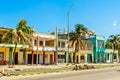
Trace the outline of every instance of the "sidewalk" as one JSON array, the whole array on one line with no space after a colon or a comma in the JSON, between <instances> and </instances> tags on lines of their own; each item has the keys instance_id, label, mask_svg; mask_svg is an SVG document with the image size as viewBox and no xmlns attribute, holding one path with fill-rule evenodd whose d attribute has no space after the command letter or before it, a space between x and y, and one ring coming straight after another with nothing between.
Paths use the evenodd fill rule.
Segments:
<instances>
[{"instance_id":1,"label":"sidewalk","mask_svg":"<svg viewBox=\"0 0 120 80\"><path fill-rule=\"evenodd\" d=\"M14 65L13 68L9 68L9 65L0 65L0 70L5 70L10 71L19 70L22 71L20 70L31 69L36 69L40 68L45 69L58 69L67 67L69 66L65 66L68 64L64 64L50 65L42 65L38 64L40 65ZM120 66L120 63L111 63L113 64L109 63L82 63L84 64L80 63L82 64L77 64L78 65L82 65L86 64L91 65L116 65ZM70 64L70 66L72 66L76 65L75 63L74 65Z\"/></svg>"},{"instance_id":2,"label":"sidewalk","mask_svg":"<svg viewBox=\"0 0 120 80\"><path fill-rule=\"evenodd\" d=\"M43 68L44 69L57 69L66 67L66 64L60 64L56 65L15 65L11 68L9 67L10 65L0 65L0 70L6 70L11 71L18 70L31 69ZM11 65L11 66L12 66L13 65Z\"/></svg>"}]
</instances>

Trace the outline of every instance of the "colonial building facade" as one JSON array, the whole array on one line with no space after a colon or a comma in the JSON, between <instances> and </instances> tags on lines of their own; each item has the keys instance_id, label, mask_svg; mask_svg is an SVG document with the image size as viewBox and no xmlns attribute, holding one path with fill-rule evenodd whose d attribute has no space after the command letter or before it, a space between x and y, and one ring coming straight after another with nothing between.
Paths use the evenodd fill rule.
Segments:
<instances>
[{"instance_id":1,"label":"colonial building facade","mask_svg":"<svg viewBox=\"0 0 120 80\"><path fill-rule=\"evenodd\" d=\"M89 30L90 37L89 37L84 40L83 39L84 46L82 47L80 47L79 51L75 53L75 45L71 46L71 42L69 42L67 38L67 34L58 35L54 34L49 34L51 33L46 34L35 32L33 35L33 39L31 40L32 44L32 47L27 46L29 45L24 46L20 44L17 45L17 48L15 53L13 54L14 49L15 45L15 44L6 43L6 42L1 39L3 34L9 31L11 29L5 28L0 28L0 65L13 63L17 65L18 64L49 64L66 63L74 63L72 62L79 63L94 63L92 62L99 63L112 62L112 50L105 49L105 37L103 36L95 35L94 32L90 31ZM119 60L118 55L118 51L115 51L115 55L116 55L114 58L117 63Z\"/></svg>"}]
</instances>

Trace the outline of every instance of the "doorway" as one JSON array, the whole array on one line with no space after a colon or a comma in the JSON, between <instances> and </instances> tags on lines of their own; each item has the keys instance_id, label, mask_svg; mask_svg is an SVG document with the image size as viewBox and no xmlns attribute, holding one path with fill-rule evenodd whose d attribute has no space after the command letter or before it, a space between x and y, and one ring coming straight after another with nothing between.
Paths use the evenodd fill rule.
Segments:
<instances>
[{"instance_id":1,"label":"doorway","mask_svg":"<svg viewBox=\"0 0 120 80\"><path fill-rule=\"evenodd\" d=\"M14 54L14 64L18 64L18 52L17 52L15 53Z\"/></svg>"},{"instance_id":2,"label":"doorway","mask_svg":"<svg viewBox=\"0 0 120 80\"><path fill-rule=\"evenodd\" d=\"M54 55L50 54L50 64L54 63L53 62L53 56Z\"/></svg>"},{"instance_id":3,"label":"doorway","mask_svg":"<svg viewBox=\"0 0 120 80\"><path fill-rule=\"evenodd\" d=\"M32 54L28 54L28 61L27 59L28 63L28 64L32 64Z\"/></svg>"}]
</instances>

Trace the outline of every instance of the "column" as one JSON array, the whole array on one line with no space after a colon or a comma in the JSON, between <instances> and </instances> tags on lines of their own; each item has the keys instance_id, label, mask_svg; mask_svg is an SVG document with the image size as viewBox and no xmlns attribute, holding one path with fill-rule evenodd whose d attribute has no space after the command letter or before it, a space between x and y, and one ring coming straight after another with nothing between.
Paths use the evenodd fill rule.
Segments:
<instances>
[{"instance_id":1,"label":"column","mask_svg":"<svg viewBox=\"0 0 120 80\"><path fill-rule=\"evenodd\" d=\"M12 48L10 46L9 51L9 64L12 65Z\"/></svg>"},{"instance_id":2,"label":"column","mask_svg":"<svg viewBox=\"0 0 120 80\"><path fill-rule=\"evenodd\" d=\"M112 64L112 53L110 53L110 61Z\"/></svg>"},{"instance_id":3,"label":"column","mask_svg":"<svg viewBox=\"0 0 120 80\"><path fill-rule=\"evenodd\" d=\"M92 64L94 61L94 56L95 55L91 54L92 58Z\"/></svg>"},{"instance_id":4,"label":"column","mask_svg":"<svg viewBox=\"0 0 120 80\"><path fill-rule=\"evenodd\" d=\"M80 63L80 53L78 53L78 63Z\"/></svg>"},{"instance_id":5,"label":"column","mask_svg":"<svg viewBox=\"0 0 120 80\"><path fill-rule=\"evenodd\" d=\"M34 50L32 50L32 66L34 63Z\"/></svg>"},{"instance_id":6,"label":"column","mask_svg":"<svg viewBox=\"0 0 120 80\"><path fill-rule=\"evenodd\" d=\"M23 58L24 56L24 64L26 64L26 47L24 50L23 56L24 54Z\"/></svg>"},{"instance_id":7,"label":"column","mask_svg":"<svg viewBox=\"0 0 120 80\"><path fill-rule=\"evenodd\" d=\"M87 63L87 54L84 54L85 58L85 63Z\"/></svg>"},{"instance_id":8,"label":"column","mask_svg":"<svg viewBox=\"0 0 120 80\"><path fill-rule=\"evenodd\" d=\"M69 63L69 52L66 52L66 63Z\"/></svg>"},{"instance_id":9,"label":"column","mask_svg":"<svg viewBox=\"0 0 120 80\"><path fill-rule=\"evenodd\" d=\"M43 51L43 64L45 64L45 51Z\"/></svg>"},{"instance_id":10,"label":"column","mask_svg":"<svg viewBox=\"0 0 120 80\"><path fill-rule=\"evenodd\" d=\"M119 62L119 57L117 52L116 54L117 58L117 62Z\"/></svg>"}]
</instances>

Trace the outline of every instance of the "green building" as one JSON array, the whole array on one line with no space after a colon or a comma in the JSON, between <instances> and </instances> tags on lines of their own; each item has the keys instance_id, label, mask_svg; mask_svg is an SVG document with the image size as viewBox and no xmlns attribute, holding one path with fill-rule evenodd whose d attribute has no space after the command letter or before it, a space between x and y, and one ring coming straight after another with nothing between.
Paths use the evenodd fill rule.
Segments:
<instances>
[{"instance_id":1,"label":"green building","mask_svg":"<svg viewBox=\"0 0 120 80\"><path fill-rule=\"evenodd\" d=\"M89 40L93 42L94 46L93 50L94 48L94 62L97 63L102 63L106 62L106 58L105 47L105 37L103 36L98 35L94 35L94 36L89 38Z\"/></svg>"}]
</instances>

